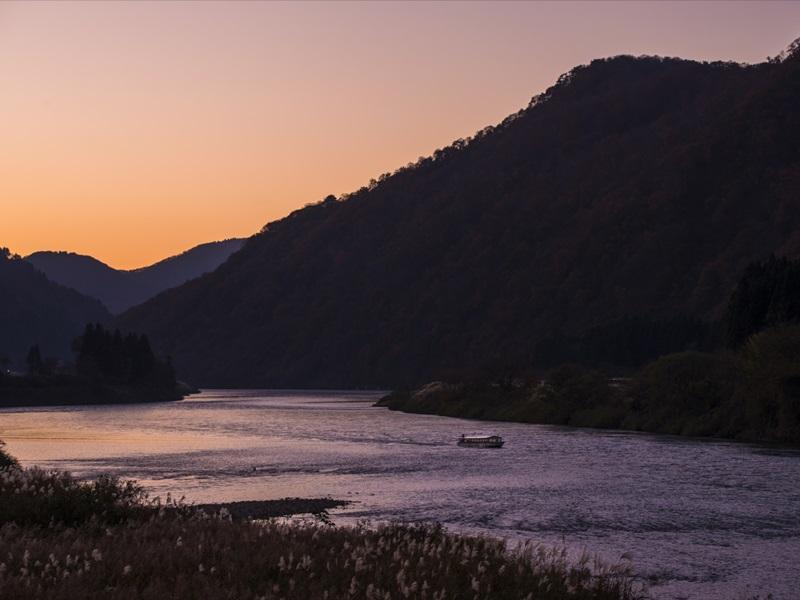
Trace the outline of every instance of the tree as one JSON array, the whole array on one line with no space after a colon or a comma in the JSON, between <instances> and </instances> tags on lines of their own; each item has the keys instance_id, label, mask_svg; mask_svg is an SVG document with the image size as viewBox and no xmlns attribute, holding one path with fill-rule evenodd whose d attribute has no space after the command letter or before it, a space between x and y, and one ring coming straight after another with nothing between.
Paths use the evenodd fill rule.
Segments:
<instances>
[{"instance_id":1,"label":"tree","mask_svg":"<svg viewBox=\"0 0 800 600\"><path fill-rule=\"evenodd\" d=\"M0 383L3 379L7 374L8 366L11 361L4 355L0 355Z\"/></svg>"},{"instance_id":2,"label":"tree","mask_svg":"<svg viewBox=\"0 0 800 600\"><path fill-rule=\"evenodd\" d=\"M738 347L753 335L766 328L786 323L797 322L800 318L800 262L771 256L766 261L752 263L746 268L729 301L725 319L727 343L731 347Z\"/></svg>"},{"instance_id":3,"label":"tree","mask_svg":"<svg viewBox=\"0 0 800 600\"><path fill-rule=\"evenodd\" d=\"M33 345L29 350L26 359L26 365L30 374L42 374L44 367L44 362L41 355L40 350L38 345Z\"/></svg>"},{"instance_id":4,"label":"tree","mask_svg":"<svg viewBox=\"0 0 800 600\"><path fill-rule=\"evenodd\" d=\"M78 372L91 379L98 379L118 383L136 385L174 385L174 374L169 360L165 363L159 360L153 352L147 336L130 333L124 335L118 330L111 332L99 324L88 324L83 334L73 342L73 349L77 356L76 360Z\"/></svg>"}]
</instances>

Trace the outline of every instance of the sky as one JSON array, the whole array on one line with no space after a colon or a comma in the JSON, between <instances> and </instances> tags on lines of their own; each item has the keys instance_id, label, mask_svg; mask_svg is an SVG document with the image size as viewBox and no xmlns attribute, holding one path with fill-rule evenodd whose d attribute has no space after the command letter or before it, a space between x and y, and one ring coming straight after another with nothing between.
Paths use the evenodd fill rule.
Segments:
<instances>
[{"instance_id":1,"label":"sky","mask_svg":"<svg viewBox=\"0 0 800 600\"><path fill-rule=\"evenodd\" d=\"M91 255L117 268L138 268L203 242L253 234L266 223L327 195L353 191L382 173L393 170L515 112L575 65L618 54L653 54L707 60L762 62L800 36L800 2L587 2L525 3L169 2L0 2L0 245L24 255L37 250L65 250Z\"/></svg>"}]
</instances>

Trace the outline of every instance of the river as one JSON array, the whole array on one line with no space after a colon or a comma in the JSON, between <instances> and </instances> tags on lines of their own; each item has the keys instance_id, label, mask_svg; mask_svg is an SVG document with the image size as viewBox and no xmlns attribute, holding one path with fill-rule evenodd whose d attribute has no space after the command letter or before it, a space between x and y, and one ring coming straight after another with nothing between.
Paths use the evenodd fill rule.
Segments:
<instances>
[{"instance_id":1,"label":"river","mask_svg":"<svg viewBox=\"0 0 800 600\"><path fill-rule=\"evenodd\" d=\"M108 472L139 480L155 495L174 494L193 502L328 496L353 502L334 514L338 523L372 520L439 521L451 530L538 541L548 545L566 545L573 555L584 549L610 562L629 560L656 599L730 599L770 593L778 600L800 598L800 452L791 449L631 433L520 424L480 422L441 417L398 413L370 406L380 394L356 392L213 391L175 403L142 405L0 409L0 437L23 464L70 470L83 477ZM462 432L499 432L508 442L501 450L460 448L454 442Z\"/></svg>"}]
</instances>

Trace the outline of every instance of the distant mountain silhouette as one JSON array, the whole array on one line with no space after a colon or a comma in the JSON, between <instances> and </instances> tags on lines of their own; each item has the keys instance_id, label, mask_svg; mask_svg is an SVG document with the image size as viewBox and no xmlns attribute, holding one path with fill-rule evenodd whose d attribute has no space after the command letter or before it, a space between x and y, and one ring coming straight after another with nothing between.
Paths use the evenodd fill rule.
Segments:
<instances>
[{"instance_id":1,"label":"distant mountain silhouette","mask_svg":"<svg viewBox=\"0 0 800 600\"><path fill-rule=\"evenodd\" d=\"M16 361L19 365L30 347L38 343L44 357L70 358L72 340L81 334L87 322L102 322L110 320L111 316L99 301L52 282L32 266L18 257L11 256L6 249L0 249L0 356Z\"/></svg>"},{"instance_id":2,"label":"distant mountain silhouette","mask_svg":"<svg viewBox=\"0 0 800 600\"><path fill-rule=\"evenodd\" d=\"M156 295L164 290L178 285L215 269L243 245L245 239L230 239L223 241L202 244L178 255L165 259L150 266L134 270L117 270L92 257L73 253L44 251L31 254L25 258L51 280L76 290L84 294L101 300L112 313L119 313Z\"/></svg>"},{"instance_id":3,"label":"distant mountain silhouette","mask_svg":"<svg viewBox=\"0 0 800 600\"><path fill-rule=\"evenodd\" d=\"M548 362L559 341L604 331L608 339L598 347L614 348L615 324L640 338L655 330L666 339L661 347L642 347L650 355L699 344L691 333L670 339L670 322L717 321L746 264L771 255L800 256L800 57L796 51L763 64L705 63L669 58L620 56L577 67L523 109L495 127L487 128L338 200L332 197L269 224L215 272L165 293L123 314L120 321L127 328L148 333L160 349L172 355L180 375L201 385L333 387L410 385L431 380L449 369L474 368L495 362L535 365ZM639 363L653 356L626 357L625 363Z\"/></svg>"}]
</instances>

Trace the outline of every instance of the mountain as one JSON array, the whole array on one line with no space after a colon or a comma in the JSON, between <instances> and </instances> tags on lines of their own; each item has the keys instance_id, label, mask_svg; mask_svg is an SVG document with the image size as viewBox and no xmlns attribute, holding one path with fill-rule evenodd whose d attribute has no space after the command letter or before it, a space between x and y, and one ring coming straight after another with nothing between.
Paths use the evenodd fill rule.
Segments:
<instances>
[{"instance_id":1,"label":"mountain","mask_svg":"<svg viewBox=\"0 0 800 600\"><path fill-rule=\"evenodd\" d=\"M20 362L33 344L39 344L43 355L70 359L72 340L82 333L87 322L108 322L112 317L99 301L52 282L28 263L18 257L13 256L4 247L0 251L0 356Z\"/></svg>"},{"instance_id":2,"label":"mountain","mask_svg":"<svg viewBox=\"0 0 800 600\"><path fill-rule=\"evenodd\" d=\"M44 251L31 254L25 259L46 275L49 279L100 300L115 314L121 312L154 296L164 290L178 285L215 269L243 245L245 239L229 239L222 241L202 244L175 256L165 259L150 266L134 270L117 270L92 257L73 253Z\"/></svg>"},{"instance_id":3,"label":"mountain","mask_svg":"<svg viewBox=\"0 0 800 600\"><path fill-rule=\"evenodd\" d=\"M145 332L173 358L180 375L204 386L393 387L430 381L448 370L502 363L536 365L550 360L553 343L607 330L608 348L621 345L616 330L640 343L649 330L688 332L647 351L657 354L700 344L689 327L673 328L670 323L717 322L745 265L770 255L800 256L800 53L761 64L705 63L671 58L618 56L575 68L519 112L465 140L460 140L341 199L330 198L269 224L216 271L163 294L121 315L124 327ZM642 362L651 356L632 356L626 362Z\"/></svg>"}]
</instances>

